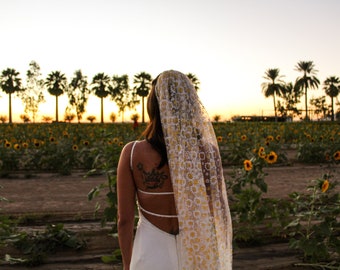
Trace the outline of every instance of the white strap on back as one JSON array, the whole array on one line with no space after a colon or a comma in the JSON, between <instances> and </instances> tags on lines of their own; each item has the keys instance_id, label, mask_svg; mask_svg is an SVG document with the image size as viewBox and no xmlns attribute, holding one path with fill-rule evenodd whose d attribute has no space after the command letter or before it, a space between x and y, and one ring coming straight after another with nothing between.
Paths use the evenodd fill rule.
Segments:
<instances>
[{"instance_id":1,"label":"white strap on back","mask_svg":"<svg viewBox=\"0 0 340 270\"><path fill-rule=\"evenodd\" d=\"M176 218L179 216L175 215L166 215L154 213L144 209L145 208L142 208L140 204L138 205L140 209L141 210L146 213L157 217L170 218Z\"/></svg>"},{"instance_id":2,"label":"white strap on back","mask_svg":"<svg viewBox=\"0 0 340 270\"><path fill-rule=\"evenodd\" d=\"M132 172L133 170L133 166L132 161L134 149L137 142L138 141L134 141L134 143L133 143L130 155L130 168Z\"/></svg>"},{"instance_id":3,"label":"white strap on back","mask_svg":"<svg viewBox=\"0 0 340 270\"><path fill-rule=\"evenodd\" d=\"M150 192L139 189L138 190L139 192L144 194L153 195L172 195L175 193L173 192Z\"/></svg>"}]
</instances>

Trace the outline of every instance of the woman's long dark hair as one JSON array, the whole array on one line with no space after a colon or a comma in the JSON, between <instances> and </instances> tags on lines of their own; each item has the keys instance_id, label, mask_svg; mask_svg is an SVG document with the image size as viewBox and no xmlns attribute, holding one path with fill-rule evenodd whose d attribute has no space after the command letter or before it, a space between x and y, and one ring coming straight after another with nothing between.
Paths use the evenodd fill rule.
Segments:
<instances>
[{"instance_id":1,"label":"woman's long dark hair","mask_svg":"<svg viewBox=\"0 0 340 270\"><path fill-rule=\"evenodd\" d=\"M148 124L146 128L142 134L145 138L152 146L161 156L161 160L158 166L159 169L164 166L168 162L166 148L164 138L161 121L160 114L159 104L156 96L155 89L157 82L158 76L152 83L152 87L148 97L147 104L147 111L150 119Z\"/></svg>"}]
</instances>

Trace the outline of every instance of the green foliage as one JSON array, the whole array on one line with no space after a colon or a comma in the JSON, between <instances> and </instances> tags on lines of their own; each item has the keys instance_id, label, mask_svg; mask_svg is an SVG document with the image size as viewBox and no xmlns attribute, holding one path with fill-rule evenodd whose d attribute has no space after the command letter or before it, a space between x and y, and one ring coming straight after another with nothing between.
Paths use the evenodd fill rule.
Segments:
<instances>
[{"instance_id":1,"label":"green foliage","mask_svg":"<svg viewBox=\"0 0 340 270\"><path fill-rule=\"evenodd\" d=\"M65 229L63 224L52 225L48 225L44 232L35 231L28 233L22 230L19 230L17 226L17 222L3 215L0 215L0 248L7 247L9 246L17 249L21 253L15 258L8 254L2 254L5 256L0 258L0 262L8 262L12 264L25 264L31 266L38 265L44 262L47 256L55 253L58 249L65 248L71 248L77 250L86 247L86 241L78 239L77 235ZM8 200L0 195L0 202L6 201Z\"/></svg>"},{"instance_id":2,"label":"green foliage","mask_svg":"<svg viewBox=\"0 0 340 270\"><path fill-rule=\"evenodd\" d=\"M335 258L334 256L339 258L340 252L340 223L338 219L340 212L340 194L332 191L338 182L330 180L331 176L326 174L321 178L312 181L311 185L307 189L308 193L304 194L296 192L290 194L292 201L294 218L286 228L290 233L290 247L302 252L304 261L313 263L322 262L328 262Z\"/></svg>"},{"instance_id":3,"label":"green foliage","mask_svg":"<svg viewBox=\"0 0 340 270\"><path fill-rule=\"evenodd\" d=\"M8 262L12 264L25 264L31 266L38 265L44 262L45 258L63 248L71 248L77 250L86 247L86 241L78 239L77 235L65 229L63 224L52 225L48 225L43 233L38 231L29 233L18 229L16 221L0 214L0 248L10 246L15 248L20 251L20 256L15 258L8 254L4 254L4 258L0 257L0 262ZM7 202L8 200L4 197L0 195L0 202Z\"/></svg>"},{"instance_id":4,"label":"green foliage","mask_svg":"<svg viewBox=\"0 0 340 270\"><path fill-rule=\"evenodd\" d=\"M20 157L17 151L13 148L12 143L8 141L4 141L2 147L0 147L0 158L1 156L0 163L0 171L2 176L6 175L10 172L18 170Z\"/></svg>"},{"instance_id":5,"label":"green foliage","mask_svg":"<svg viewBox=\"0 0 340 270\"><path fill-rule=\"evenodd\" d=\"M9 242L16 241L19 237L20 239L20 233L17 232L16 223L16 222L3 215L1 215L0 218L0 248L3 247L7 246ZM1 263L1 259L0 257L0 261Z\"/></svg>"},{"instance_id":6,"label":"green foliage","mask_svg":"<svg viewBox=\"0 0 340 270\"><path fill-rule=\"evenodd\" d=\"M112 225L112 230L114 233L117 229L117 206L116 183L116 179L115 172L109 169L106 173L107 179L107 183L103 183L93 188L88 194L88 200L91 201L99 195L102 191L106 192L107 205L104 210L101 221L101 225L104 226L109 222L113 222ZM101 208L101 205L97 202L95 209L95 213L96 215ZM89 175L96 172L96 170L89 171Z\"/></svg>"},{"instance_id":7,"label":"green foliage","mask_svg":"<svg viewBox=\"0 0 340 270\"><path fill-rule=\"evenodd\" d=\"M122 259L121 250L119 249L115 249L117 250L113 251L111 255L102 256L102 258L101 258L104 263L113 263L120 262Z\"/></svg>"},{"instance_id":8,"label":"green foliage","mask_svg":"<svg viewBox=\"0 0 340 270\"><path fill-rule=\"evenodd\" d=\"M70 123L44 124L24 124L0 125L0 168L2 176L17 171L50 171L68 174L75 170L89 170L93 168L93 163L99 154L103 156L121 152L112 148L120 149L129 141L136 140L141 132L145 128L144 124L139 125L134 132L132 123L122 124L74 124ZM333 123L307 123L214 123L215 132L217 136L221 154L223 158L224 165L241 165L244 160L249 158L254 150L265 147L267 152L274 151L278 156L276 164L284 165L288 163L285 150L290 149L298 149L298 157L299 161L308 163L312 162L325 163L334 161L333 154L340 150L340 126Z\"/></svg>"},{"instance_id":9,"label":"green foliage","mask_svg":"<svg viewBox=\"0 0 340 270\"><path fill-rule=\"evenodd\" d=\"M22 255L18 258L14 258L7 254L5 257L5 261L12 263L24 263L25 265L32 266L38 265L43 263L48 256L55 253L59 250L65 248L69 248L79 250L86 247L86 242L83 240L79 240L77 236L73 233L65 229L63 224L59 224L55 225L48 225L44 232L34 232L30 233L22 232L18 232L16 235L12 233L10 238L6 239L6 243L10 240L11 244L15 247L20 251Z\"/></svg>"},{"instance_id":10,"label":"green foliage","mask_svg":"<svg viewBox=\"0 0 340 270\"><path fill-rule=\"evenodd\" d=\"M322 163L337 162L337 159L334 159L334 155L340 148L340 139L338 131L336 126L331 124L315 125L311 123L305 125L306 127L301 135L299 142L298 152L297 156L299 161L305 163Z\"/></svg>"},{"instance_id":11,"label":"green foliage","mask_svg":"<svg viewBox=\"0 0 340 270\"><path fill-rule=\"evenodd\" d=\"M6 216L2 215L0 215L0 248L3 246L5 246L5 240L10 237L13 231L13 224ZM0 202L7 202L8 200L4 197L0 195ZM0 184L0 189L4 188L1 185ZM1 211L1 207L0 209Z\"/></svg>"},{"instance_id":12,"label":"green foliage","mask_svg":"<svg viewBox=\"0 0 340 270\"><path fill-rule=\"evenodd\" d=\"M289 215L289 209L281 207L284 205L280 200L264 198L262 197L267 191L267 185L265 181L266 174L263 170L264 167L276 162L278 156L272 151L268 154L266 148L262 147L258 151L248 152L250 156L244 162L244 166L241 168L235 168L231 175L231 179L226 181L227 187L232 192L229 192L229 197L231 201L231 210L234 224L238 224L234 228L234 236L235 240L239 240L245 242L252 242L257 241L260 239L263 228L262 224L267 223L268 226L272 226L273 221L281 225L285 224L283 220ZM274 159L267 159L271 154ZM266 222L264 221L270 219L272 222Z\"/></svg>"},{"instance_id":13,"label":"green foliage","mask_svg":"<svg viewBox=\"0 0 340 270\"><path fill-rule=\"evenodd\" d=\"M101 220L101 226L104 227L110 221L112 225L111 230L114 236L117 231L117 223L118 213L117 204L116 181L116 169L118 161L119 153L115 153L113 150L110 155L106 156L102 153L97 155L94 165L94 169L90 170L87 175L95 174L99 172L106 175L107 182L99 185L93 188L88 194L88 200L91 201L95 198L102 192L106 192L106 198L107 204L104 209ZM103 256L102 261L106 263L118 261L120 257L120 250L116 249L110 256ZM95 213L96 215L101 208L100 204L96 202Z\"/></svg>"},{"instance_id":14,"label":"green foliage","mask_svg":"<svg viewBox=\"0 0 340 270\"><path fill-rule=\"evenodd\" d=\"M304 143L299 147L298 154L297 156L299 161L306 163L320 163L325 162L326 152L326 146L318 144L312 143Z\"/></svg>"},{"instance_id":15,"label":"green foliage","mask_svg":"<svg viewBox=\"0 0 340 270\"><path fill-rule=\"evenodd\" d=\"M308 142L300 145L297 156L299 161L305 163L310 163L314 164L321 163L325 163L338 162L338 158L333 156L340 150L340 146L339 142L336 142L330 141L328 142L317 143L313 142Z\"/></svg>"},{"instance_id":16,"label":"green foliage","mask_svg":"<svg viewBox=\"0 0 340 270\"><path fill-rule=\"evenodd\" d=\"M63 138L63 137L58 140L57 144L53 142L49 143L49 147L45 147L41 152L42 154L40 160L41 164L43 165L42 169L46 168L57 172L63 175L67 175L71 174L72 169L77 167L76 164L77 160L76 158L78 149L76 145L74 150L72 142L67 138Z\"/></svg>"},{"instance_id":17,"label":"green foliage","mask_svg":"<svg viewBox=\"0 0 340 270\"><path fill-rule=\"evenodd\" d=\"M111 228L112 236L117 238L117 218L118 220L117 197L116 187L117 181L116 172L118 164L120 153L122 149L122 145L117 144L117 138L112 141L110 139L108 147L104 148L99 152L95 159L93 163L93 169L88 172L87 176L100 173L106 175L107 183L102 183L92 188L88 195L88 200L91 201L97 197L98 197L101 192L106 192L106 201L107 203L103 211L101 218L101 224L103 227L107 225L108 222L110 222L112 227ZM116 249L111 255L103 256L102 258L103 262L114 262L121 259L120 249ZM98 214L102 207L98 202L95 207L95 214ZM111 134L103 135L105 137L111 137ZM134 140L130 137L130 141Z\"/></svg>"},{"instance_id":18,"label":"green foliage","mask_svg":"<svg viewBox=\"0 0 340 270\"><path fill-rule=\"evenodd\" d=\"M102 138L103 146L98 148L96 154L97 154L92 164L92 169L87 173L87 177L93 174L102 174L106 175L107 182L99 185L95 187L89 192L88 196L88 200L92 200L98 196L102 191L107 192L106 194L108 206L104 208L104 212L101 223L103 227L109 222L113 222L112 231L116 231L117 207L116 184L116 170L118 163L119 156L123 146L121 141L117 138L111 139L112 134L107 134L106 130L102 130ZM96 214L101 208L101 205L97 204L95 210Z\"/></svg>"},{"instance_id":19,"label":"green foliage","mask_svg":"<svg viewBox=\"0 0 340 270\"><path fill-rule=\"evenodd\" d=\"M33 124L26 124L0 125L0 133L2 136L0 139L0 172L3 176L14 172L21 171L29 172L36 171L48 171L57 172L64 175L70 174L74 170L88 170L92 169L97 156L101 155L102 159L112 158L116 159L123 145L128 141L137 139L137 137L144 125L140 125L134 133L132 124L71 124L67 123L49 124Z\"/></svg>"},{"instance_id":20,"label":"green foliage","mask_svg":"<svg viewBox=\"0 0 340 270\"><path fill-rule=\"evenodd\" d=\"M6 198L0 195L0 202L4 201L8 201ZM0 185L0 189L1 189L4 187ZM1 211L1 207L0 209Z\"/></svg>"}]
</instances>

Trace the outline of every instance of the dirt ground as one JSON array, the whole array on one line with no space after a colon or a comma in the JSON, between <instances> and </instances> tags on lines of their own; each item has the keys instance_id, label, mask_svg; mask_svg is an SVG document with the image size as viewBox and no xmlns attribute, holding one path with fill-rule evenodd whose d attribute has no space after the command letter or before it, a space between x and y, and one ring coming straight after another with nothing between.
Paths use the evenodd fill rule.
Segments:
<instances>
[{"instance_id":1,"label":"dirt ground","mask_svg":"<svg viewBox=\"0 0 340 270\"><path fill-rule=\"evenodd\" d=\"M106 182L105 176L99 175L84 178L84 172L75 172L71 175L65 176L54 174L35 174L28 178L21 174L14 174L9 178L0 178L0 195L6 197L10 202L0 202L0 213L10 215L24 215L32 220L37 219L45 223L59 221L68 223L75 230L99 231L107 233L107 228L101 228L98 221L94 221L93 212L96 201L105 204L105 192L101 193L97 200L89 202L86 195L93 187ZM328 168L325 164L324 166L293 163L291 166L273 166L265 170L268 174L265 179L268 185L267 197L280 198L286 197L293 191L304 191L311 180L322 177L326 173L331 173L333 180L339 179L339 171L338 167ZM281 260L287 262L294 259L294 254L287 253L287 247L280 244L248 250L235 251L235 258L234 269L269 269L291 269L284 266L283 261L280 265ZM51 269L119 269L119 266L103 265L99 259L102 254L110 254L115 244L110 238L105 238L102 233L100 237L93 241L98 244L92 244L92 250L80 259L70 256L66 259L66 255L57 256L47 265L35 268L40 270ZM225 168L225 174L228 178L231 168ZM3 269L24 269L26 268L11 267L7 266ZM287 257L282 257L282 249L286 251ZM0 258L3 255L0 248ZM89 248L91 249L91 242Z\"/></svg>"},{"instance_id":2,"label":"dirt ground","mask_svg":"<svg viewBox=\"0 0 340 270\"><path fill-rule=\"evenodd\" d=\"M62 216L74 216L78 215L78 219L85 219L93 216L93 210L96 202L105 203L105 189L95 201L87 201L87 195L92 188L106 182L105 175L100 175L85 177L85 172L75 172L71 175L66 176L50 173L46 173L34 174L28 178L21 174L13 174L8 178L0 178L0 195L8 199L10 203L2 203L0 206L2 212L10 214L32 214ZM324 174L328 174L332 175L331 180L339 180L339 168L325 165L309 165L297 163L291 166L274 166L263 169L267 174L265 180L268 185L267 197L278 198L283 198L288 196L292 192L296 191L301 192L305 191L307 186L312 179L322 178ZM225 167L225 178L229 178L229 175L232 169Z\"/></svg>"}]
</instances>

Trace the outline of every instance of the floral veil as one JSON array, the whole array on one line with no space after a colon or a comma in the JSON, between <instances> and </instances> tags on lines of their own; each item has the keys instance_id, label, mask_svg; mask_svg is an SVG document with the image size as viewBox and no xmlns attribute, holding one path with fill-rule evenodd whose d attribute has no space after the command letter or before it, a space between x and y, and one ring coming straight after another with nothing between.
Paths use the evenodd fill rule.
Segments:
<instances>
[{"instance_id":1,"label":"floral veil","mask_svg":"<svg viewBox=\"0 0 340 270\"><path fill-rule=\"evenodd\" d=\"M180 269L232 269L232 251L231 247L232 237L232 229L231 220L223 174L222 166L215 134L205 109L199 99L196 91L188 78L182 73L171 70L160 73L155 88L155 92L158 100L171 177L173 184L180 229L179 240Z\"/></svg>"}]
</instances>

